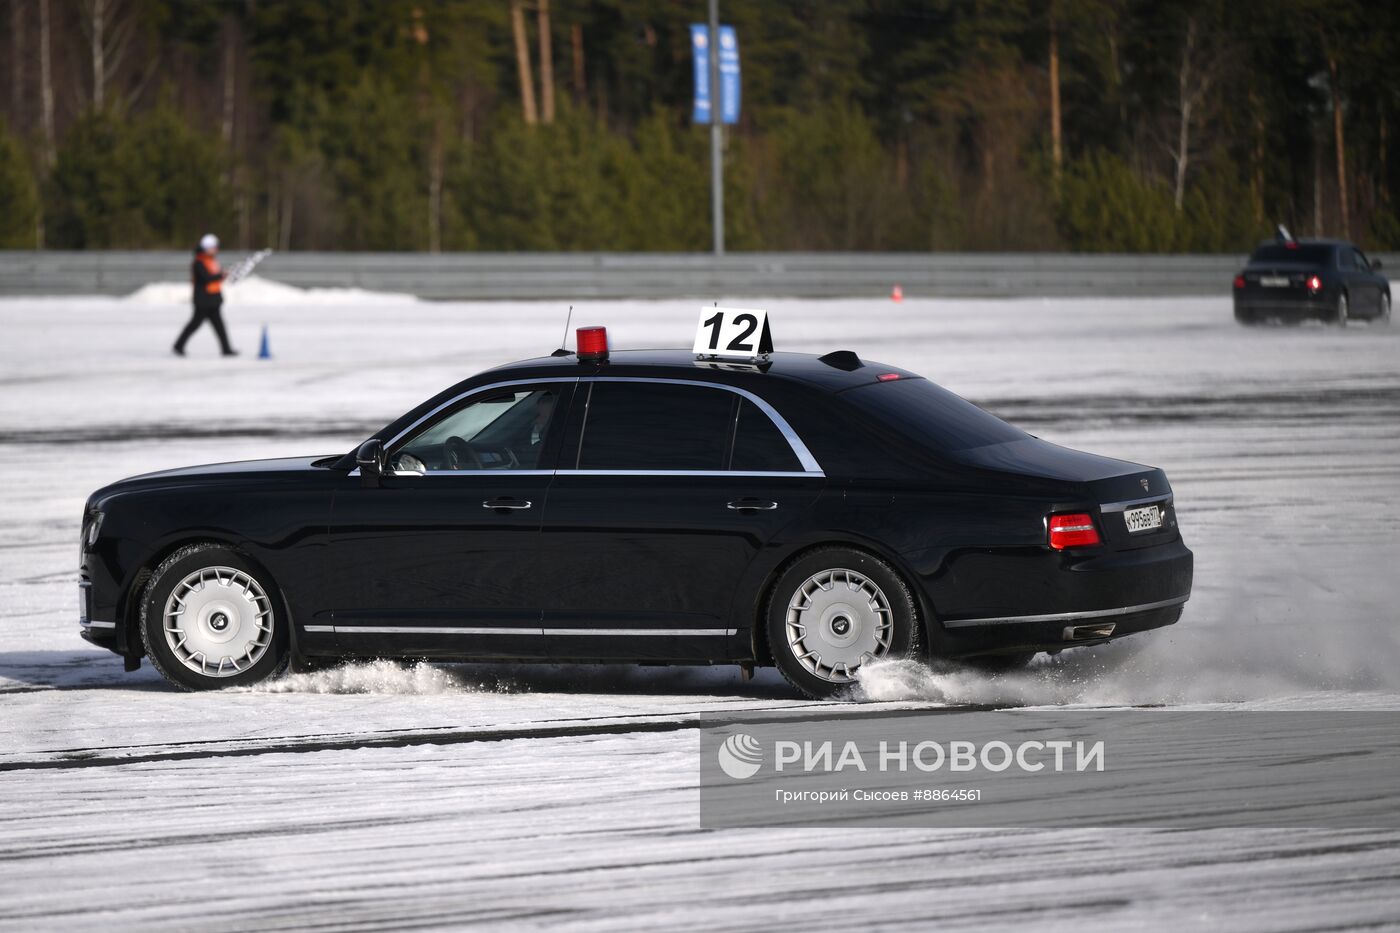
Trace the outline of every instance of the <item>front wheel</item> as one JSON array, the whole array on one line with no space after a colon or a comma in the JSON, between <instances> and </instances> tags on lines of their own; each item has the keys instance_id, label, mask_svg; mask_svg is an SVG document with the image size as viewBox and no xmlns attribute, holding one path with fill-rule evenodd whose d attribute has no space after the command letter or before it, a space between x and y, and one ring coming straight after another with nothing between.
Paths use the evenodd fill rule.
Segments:
<instances>
[{"instance_id":1,"label":"front wheel","mask_svg":"<svg viewBox=\"0 0 1400 933\"><path fill-rule=\"evenodd\" d=\"M769 598L766 629L775 664L788 682L811 698L828 698L854 685L860 668L871 661L916 653L920 644L918 615L912 592L894 569L874 556L851 548L831 547L814 551L791 563L779 577Z\"/></svg>"},{"instance_id":2,"label":"front wheel","mask_svg":"<svg viewBox=\"0 0 1400 933\"><path fill-rule=\"evenodd\" d=\"M145 650L155 668L172 684L184 690L204 690L257 683L281 668L287 656L285 624L275 589L264 572L237 551L217 545L193 545L174 552L158 567L144 590L141 602L141 629Z\"/></svg>"}]
</instances>

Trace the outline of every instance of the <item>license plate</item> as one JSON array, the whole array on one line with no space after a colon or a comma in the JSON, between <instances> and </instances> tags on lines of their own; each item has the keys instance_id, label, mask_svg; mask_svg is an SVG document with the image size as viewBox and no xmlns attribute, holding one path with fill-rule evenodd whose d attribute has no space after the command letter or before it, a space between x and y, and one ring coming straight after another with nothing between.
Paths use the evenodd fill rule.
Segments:
<instances>
[{"instance_id":1,"label":"license plate","mask_svg":"<svg viewBox=\"0 0 1400 933\"><path fill-rule=\"evenodd\" d=\"M1290 283L1289 278L1282 276L1262 276L1260 280L1261 285L1267 287L1287 287Z\"/></svg>"},{"instance_id":2,"label":"license plate","mask_svg":"<svg viewBox=\"0 0 1400 933\"><path fill-rule=\"evenodd\" d=\"M1128 532L1140 532L1160 528L1162 524L1162 517L1158 506L1152 505L1144 507L1126 510L1123 513Z\"/></svg>"}]
</instances>

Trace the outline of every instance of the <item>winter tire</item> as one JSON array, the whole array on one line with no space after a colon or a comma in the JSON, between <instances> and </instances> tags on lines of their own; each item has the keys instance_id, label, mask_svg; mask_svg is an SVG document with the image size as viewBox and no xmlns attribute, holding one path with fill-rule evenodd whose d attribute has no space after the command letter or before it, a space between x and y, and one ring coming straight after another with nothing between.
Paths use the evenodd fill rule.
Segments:
<instances>
[{"instance_id":1,"label":"winter tire","mask_svg":"<svg viewBox=\"0 0 1400 933\"><path fill-rule=\"evenodd\" d=\"M885 562L865 552L845 547L822 547L798 558L781 573L769 596L765 626L775 664L788 682L808 697L829 698L856 684L858 668L872 660L903 657L917 652L920 645L918 613L912 593L896 571Z\"/></svg>"},{"instance_id":2,"label":"winter tire","mask_svg":"<svg viewBox=\"0 0 1400 933\"><path fill-rule=\"evenodd\" d=\"M266 573L234 549L208 543L181 548L162 561L145 588L140 601L141 631L145 650L153 665L169 683L186 690L206 690L257 683L282 668L286 660L287 620L275 587Z\"/></svg>"}]
</instances>

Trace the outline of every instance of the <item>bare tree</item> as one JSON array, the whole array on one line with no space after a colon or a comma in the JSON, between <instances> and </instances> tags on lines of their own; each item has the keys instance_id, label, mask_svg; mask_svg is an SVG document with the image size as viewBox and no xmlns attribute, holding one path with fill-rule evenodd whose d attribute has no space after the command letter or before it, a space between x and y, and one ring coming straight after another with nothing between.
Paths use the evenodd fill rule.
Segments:
<instances>
[{"instance_id":1,"label":"bare tree","mask_svg":"<svg viewBox=\"0 0 1400 933\"><path fill-rule=\"evenodd\" d=\"M553 122L555 113L554 84L551 42L551 32L549 0L538 0L538 9L537 13L539 34L538 40L541 65L540 82L541 88L542 122L549 125Z\"/></svg>"},{"instance_id":2,"label":"bare tree","mask_svg":"<svg viewBox=\"0 0 1400 933\"><path fill-rule=\"evenodd\" d=\"M24 37L24 16L25 4L19 0L11 0L10 51L12 73L11 78L11 119L17 127L20 125L24 102L24 57L22 53Z\"/></svg>"},{"instance_id":3,"label":"bare tree","mask_svg":"<svg viewBox=\"0 0 1400 933\"><path fill-rule=\"evenodd\" d=\"M88 42L92 76L91 103L94 108L101 109L107 104L108 90L130 57L140 20L140 11L125 0L84 0L81 21L82 31ZM158 59L153 59L134 93L121 101L123 105L127 104L149 80L158 64Z\"/></svg>"},{"instance_id":4,"label":"bare tree","mask_svg":"<svg viewBox=\"0 0 1400 933\"><path fill-rule=\"evenodd\" d=\"M44 162L51 166L55 160L56 147L54 121L54 101L51 60L51 39L50 6L49 0L39 0L40 42L41 116L44 143Z\"/></svg>"},{"instance_id":5,"label":"bare tree","mask_svg":"<svg viewBox=\"0 0 1400 933\"><path fill-rule=\"evenodd\" d=\"M1062 127L1059 63L1059 41L1057 15L1057 5L1055 0L1049 0L1049 69L1053 181L1058 190L1063 166Z\"/></svg>"},{"instance_id":6,"label":"bare tree","mask_svg":"<svg viewBox=\"0 0 1400 933\"><path fill-rule=\"evenodd\" d=\"M582 101L586 94L586 82L582 24L576 22L571 25L571 31L573 91L576 101Z\"/></svg>"},{"instance_id":7,"label":"bare tree","mask_svg":"<svg viewBox=\"0 0 1400 933\"><path fill-rule=\"evenodd\" d=\"M533 125L538 122L530 58L522 0L511 0L511 17L518 72L521 89L523 118L526 124Z\"/></svg>"},{"instance_id":8,"label":"bare tree","mask_svg":"<svg viewBox=\"0 0 1400 933\"><path fill-rule=\"evenodd\" d=\"M1183 210L1185 185L1191 154L1191 138L1194 121L1198 115L1198 110L1214 82L1222 63L1221 47L1209 46L1202 42L1196 18L1192 16L1187 19L1180 66L1178 72L1178 102L1176 143L1171 147L1171 157L1175 167L1174 203L1177 213Z\"/></svg>"},{"instance_id":9,"label":"bare tree","mask_svg":"<svg viewBox=\"0 0 1400 933\"><path fill-rule=\"evenodd\" d=\"M1341 234L1344 239L1350 239L1350 223L1349 194L1347 182L1343 106L1340 89L1337 57L1330 43L1327 43L1324 50L1327 62L1333 119L1338 199L1340 211Z\"/></svg>"}]
</instances>

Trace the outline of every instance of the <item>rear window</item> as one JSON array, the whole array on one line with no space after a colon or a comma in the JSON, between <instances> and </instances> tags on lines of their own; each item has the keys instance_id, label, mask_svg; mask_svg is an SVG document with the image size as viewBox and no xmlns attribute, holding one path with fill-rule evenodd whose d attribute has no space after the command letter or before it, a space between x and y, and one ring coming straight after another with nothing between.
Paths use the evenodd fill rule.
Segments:
<instances>
[{"instance_id":1,"label":"rear window","mask_svg":"<svg viewBox=\"0 0 1400 933\"><path fill-rule=\"evenodd\" d=\"M940 452L949 452L1024 439L1025 433L951 392L921 378L903 378L893 381L871 384L848 391L845 396L861 410L902 433Z\"/></svg>"},{"instance_id":2,"label":"rear window","mask_svg":"<svg viewBox=\"0 0 1400 933\"><path fill-rule=\"evenodd\" d=\"M1318 265L1325 265L1329 263L1333 247L1325 245L1300 245L1294 249L1281 244L1269 244L1258 248L1251 257L1250 262L1308 263Z\"/></svg>"}]
</instances>

